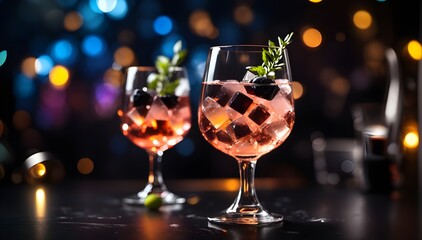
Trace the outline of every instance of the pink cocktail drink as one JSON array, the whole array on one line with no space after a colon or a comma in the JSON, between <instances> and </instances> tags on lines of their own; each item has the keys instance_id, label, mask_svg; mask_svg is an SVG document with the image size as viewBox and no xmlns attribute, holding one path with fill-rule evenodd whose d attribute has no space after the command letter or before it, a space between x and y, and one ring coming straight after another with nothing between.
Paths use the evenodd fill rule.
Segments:
<instances>
[{"instance_id":1,"label":"pink cocktail drink","mask_svg":"<svg viewBox=\"0 0 422 240\"><path fill-rule=\"evenodd\" d=\"M203 83L203 97L199 111L199 126L204 138L216 148L225 153L242 160L256 159L256 156L261 156L269 152L283 143L289 135L294 124L295 118L292 90L290 83L286 80L276 80L274 84L262 86L263 85L234 81L216 81ZM264 94L256 94L257 90Z\"/></svg>"}]
</instances>

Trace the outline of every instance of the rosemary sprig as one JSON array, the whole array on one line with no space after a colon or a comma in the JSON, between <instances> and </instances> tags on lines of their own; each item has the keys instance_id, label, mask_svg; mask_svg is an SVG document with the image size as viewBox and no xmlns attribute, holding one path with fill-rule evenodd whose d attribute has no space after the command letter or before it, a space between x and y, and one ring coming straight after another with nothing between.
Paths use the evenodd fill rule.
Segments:
<instances>
[{"instance_id":1,"label":"rosemary sprig","mask_svg":"<svg viewBox=\"0 0 422 240\"><path fill-rule=\"evenodd\" d=\"M182 50L182 42L179 40L174 44L173 49L173 55L171 59L165 56L161 55L157 57L155 64L158 73L154 73L149 75L147 88L156 91L160 96L169 95L173 95L175 91L179 84L179 79L172 81L173 75L173 71L182 64L187 55L187 50Z\"/></svg>"},{"instance_id":2,"label":"rosemary sprig","mask_svg":"<svg viewBox=\"0 0 422 240\"><path fill-rule=\"evenodd\" d=\"M273 79L275 78L275 71L281 69L285 63L279 63L283 57L283 50L291 43L292 35L293 37L293 32L287 35L286 35L284 39L278 38L278 46L275 45L275 43L269 40L268 43L268 49L262 49L262 57L263 63L259 66L250 66L246 67L246 69L258 76L261 76Z\"/></svg>"}]
</instances>

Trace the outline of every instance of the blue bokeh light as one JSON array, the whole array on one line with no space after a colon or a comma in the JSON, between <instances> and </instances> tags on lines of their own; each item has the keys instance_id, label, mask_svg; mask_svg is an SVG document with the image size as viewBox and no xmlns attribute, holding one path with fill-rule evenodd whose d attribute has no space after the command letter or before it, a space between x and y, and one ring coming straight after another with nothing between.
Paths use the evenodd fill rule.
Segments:
<instances>
[{"instance_id":1,"label":"blue bokeh light","mask_svg":"<svg viewBox=\"0 0 422 240\"><path fill-rule=\"evenodd\" d=\"M127 15L128 9L128 5L126 1L127 0L117 0L117 1L116 5L114 9L107 13L108 15L109 16L114 19L122 19Z\"/></svg>"},{"instance_id":2,"label":"blue bokeh light","mask_svg":"<svg viewBox=\"0 0 422 240\"><path fill-rule=\"evenodd\" d=\"M160 16L155 19L153 24L154 30L157 34L162 35L166 35L170 33L172 31L173 27L173 23L171 19L168 17L163 15L161 16Z\"/></svg>"},{"instance_id":3,"label":"blue bokeh light","mask_svg":"<svg viewBox=\"0 0 422 240\"><path fill-rule=\"evenodd\" d=\"M169 57L173 56L173 47L175 43L179 40L182 40L182 46L183 44L183 40L181 36L177 34L173 34L168 36L163 40L163 41L161 45L161 50L162 54ZM184 47L183 45L182 47Z\"/></svg>"},{"instance_id":4,"label":"blue bokeh light","mask_svg":"<svg viewBox=\"0 0 422 240\"><path fill-rule=\"evenodd\" d=\"M79 8L79 12L84 20L83 28L84 27L90 30L98 30L99 26L100 28L104 22L104 16L99 10L97 11L92 10L92 9L93 8L86 4L84 4Z\"/></svg>"},{"instance_id":5,"label":"blue bokeh light","mask_svg":"<svg viewBox=\"0 0 422 240\"><path fill-rule=\"evenodd\" d=\"M47 76L49 73L54 64L53 60L47 55L42 55L36 59L35 66L37 74L43 76Z\"/></svg>"},{"instance_id":6,"label":"blue bokeh light","mask_svg":"<svg viewBox=\"0 0 422 240\"><path fill-rule=\"evenodd\" d=\"M91 10L92 11L95 13L103 14L102 13L102 12L99 8L97 2L97 0L89 0L89 7Z\"/></svg>"},{"instance_id":7,"label":"blue bokeh light","mask_svg":"<svg viewBox=\"0 0 422 240\"><path fill-rule=\"evenodd\" d=\"M77 49L74 43L69 39L60 39L59 41L53 42L51 46L50 55L54 61L61 64L68 65L72 64L76 59L78 54L77 53Z\"/></svg>"},{"instance_id":8,"label":"blue bokeh light","mask_svg":"<svg viewBox=\"0 0 422 240\"><path fill-rule=\"evenodd\" d=\"M96 4L98 9L102 12L106 13L110 12L115 8L117 4L117 0L96 0Z\"/></svg>"},{"instance_id":9,"label":"blue bokeh light","mask_svg":"<svg viewBox=\"0 0 422 240\"><path fill-rule=\"evenodd\" d=\"M82 51L88 56L92 57L96 57L101 55L104 53L106 46L104 39L99 36L93 35L89 35L85 37L82 42Z\"/></svg>"},{"instance_id":10,"label":"blue bokeh light","mask_svg":"<svg viewBox=\"0 0 422 240\"><path fill-rule=\"evenodd\" d=\"M193 141L189 138L185 138L184 140L179 143L175 146L177 152L182 156L186 157L192 155L195 149L195 145Z\"/></svg>"},{"instance_id":11,"label":"blue bokeh light","mask_svg":"<svg viewBox=\"0 0 422 240\"><path fill-rule=\"evenodd\" d=\"M29 78L23 74L20 74L15 77L14 84L13 88L15 97L18 99L27 99L33 96L35 92L36 88L35 84L33 80L34 79Z\"/></svg>"}]
</instances>

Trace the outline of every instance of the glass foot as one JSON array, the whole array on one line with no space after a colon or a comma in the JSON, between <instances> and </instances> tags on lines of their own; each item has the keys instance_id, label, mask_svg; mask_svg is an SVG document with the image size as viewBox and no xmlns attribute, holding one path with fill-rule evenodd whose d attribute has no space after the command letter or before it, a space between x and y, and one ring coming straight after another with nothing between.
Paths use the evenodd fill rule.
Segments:
<instances>
[{"instance_id":1,"label":"glass foot","mask_svg":"<svg viewBox=\"0 0 422 240\"><path fill-rule=\"evenodd\" d=\"M276 214L271 214L264 210L260 212L253 214L249 213L229 212L225 212L215 217L209 217L208 220L213 223L233 225L260 225L279 224L283 224L283 216Z\"/></svg>"},{"instance_id":2,"label":"glass foot","mask_svg":"<svg viewBox=\"0 0 422 240\"><path fill-rule=\"evenodd\" d=\"M170 192L169 191L165 191L160 194L160 195L163 201L163 205L167 205L182 204L186 202L186 199ZM141 192L136 195L131 196L123 199L123 203L131 205L144 205L145 199L148 194L142 194L142 192Z\"/></svg>"}]
</instances>

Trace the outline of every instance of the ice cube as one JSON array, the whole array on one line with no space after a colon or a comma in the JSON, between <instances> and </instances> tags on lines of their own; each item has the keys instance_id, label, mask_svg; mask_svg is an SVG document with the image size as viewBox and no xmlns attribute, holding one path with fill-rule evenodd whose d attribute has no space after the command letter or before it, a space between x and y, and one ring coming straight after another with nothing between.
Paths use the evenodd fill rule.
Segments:
<instances>
[{"instance_id":1,"label":"ice cube","mask_svg":"<svg viewBox=\"0 0 422 240\"><path fill-rule=\"evenodd\" d=\"M216 135L213 128L209 129L208 130L203 132L203 135L206 140L211 141L215 139L216 137Z\"/></svg>"},{"instance_id":2,"label":"ice cube","mask_svg":"<svg viewBox=\"0 0 422 240\"><path fill-rule=\"evenodd\" d=\"M237 92L243 93L246 94L246 91L243 85L239 84L240 83L234 80L232 81L226 81L222 87L217 95L218 100L217 101L220 105L224 107Z\"/></svg>"},{"instance_id":3,"label":"ice cube","mask_svg":"<svg viewBox=\"0 0 422 240\"><path fill-rule=\"evenodd\" d=\"M252 136L248 136L244 138L234 144L232 149L235 154L247 155L251 155L251 156L259 154L258 153L258 149L259 145L258 144Z\"/></svg>"},{"instance_id":4,"label":"ice cube","mask_svg":"<svg viewBox=\"0 0 422 240\"><path fill-rule=\"evenodd\" d=\"M287 138L291 131L290 127L287 122L283 119L280 119L282 120L272 122L266 125L262 128L262 131L272 137L274 140L283 141Z\"/></svg>"},{"instance_id":5,"label":"ice cube","mask_svg":"<svg viewBox=\"0 0 422 240\"><path fill-rule=\"evenodd\" d=\"M257 76L258 75L256 75L253 73L249 71L246 71L246 72L242 80L244 82L249 82Z\"/></svg>"},{"instance_id":6,"label":"ice cube","mask_svg":"<svg viewBox=\"0 0 422 240\"><path fill-rule=\"evenodd\" d=\"M230 120L228 115L224 108L213 99L209 97L206 97L203 101L202 105L202 109L203 113L212 125L217 129L223 126L224 127L229 121Z\"/></svg>"},{"instance_id":7,"label":"ice cube","mask_svg":"<svg viewBox=\"0 0 422 240\"><path fill-rule=\"evenodd\" d=\"M216 135L219 141L226 144L231 145L235 142L234 141L230 135L226 132L221 130L216 133Z\"/></svg>"},{"instance_id":8,"label":"ice cube","mask_svg":"<svg viewBox=\"0 0 422 240\"><path fill-rule=\"evenodd\" d=\"M259 145L268 145L272 140L273 139L272 136L269 135L264 132L260 131L258 131L253 134L252 133L252 137L256 140Z\"/></svg>"},{"instance_id":9,"label":"ice cube","mask_svg":"<svg viewBox=\"0 0 422 240\"><path fill-rule=\"evenodd\" d=\"M248 125L248 124L244 117L242 117L230 123L226 128L227 133L232 136L233 139L239 139L248 135L252 132Z\"/></svg>"},{"instance_id":10,"label":"ice cube","mask_svg":"<svg viewBox=\"0 0 422 240\"><path fill-rule=\"evenodd\" d=\"M204 96L208 96L213 98L217 98L218 95L222 87L222 84L208 84L204 86Z\"/></svg>"},{"instance_id":11,"label":"ice cube","mask_svg":"<svg viewBox=\"0 0 422 240\"><path fill-rule=\"evenodd\" d=\"M253 102L253 100L244 94L240 92L236 92L229 102L229 106L233 109L242 114L244 114Z\"/></svg>"},{"instance_id":12,"label":"ice cube","mask_svg":"<svg viewBox=\"0 0 422 240\"><path fill-rule=\"evenodd\" d=\"M285 79L276 79L275 81L278 85L280 89L280 91L284 94L290 94L292 92L292 88L290 84L289 85L289 80Z\"/></svg>"},{"instance_id":13,"label":"ice cube","mask_svg":"<svg viewBox=\"0 0 422 240\"><path fill-rule=\"evenodd\" d=\"M169 119L169 114L168 110L166 106L158 96L156 96L155 95L154 100L146 116L146 121L157 120L164 120L164 121Z\"/></svg>"},{"instance_id":14,"label":"ice cube","mask_svg":"<svg viewBox=\"0 0 422 240\"><path fill-rule=\"evenodd\" d=\"M293 111L293 107L291 102L285 97L287 96L280 93L282 92L280 92L270 101L270 105L273 110L273 111L270 112L275 112L278 116L283 117L287 112L292 111Z\"/></svg>"},{"instance_id":15,"label":"ice cube","mask_svg":"<svg viewBox=\"0 0 422 240\"><path fill-rule=\"evenodd\" d=\"M265 122L265 120L269 118L270 116L270 114L267 109L264 105L261 104L259 105L248 114L249 118L254 121L257 125L260 125Z\"/></svg>"},{"instance_id":16,"label":"ice cube","mask_svg":"<svg viewBox=\"0 0 422 240\"><path fill-rule=\"evenodd\" d=\"M137 109L138 108L133 108L127 112L126 115L126 116L138 126L142 125L145 121L145 118L141 115L139 113Z\"/></svg>"}]
</instances>

